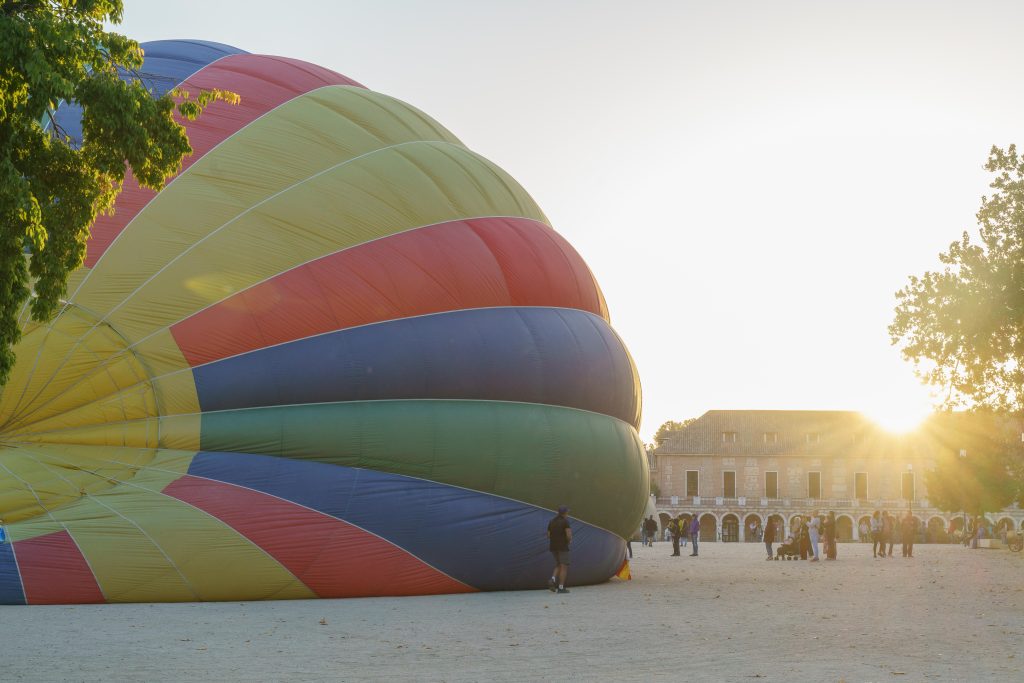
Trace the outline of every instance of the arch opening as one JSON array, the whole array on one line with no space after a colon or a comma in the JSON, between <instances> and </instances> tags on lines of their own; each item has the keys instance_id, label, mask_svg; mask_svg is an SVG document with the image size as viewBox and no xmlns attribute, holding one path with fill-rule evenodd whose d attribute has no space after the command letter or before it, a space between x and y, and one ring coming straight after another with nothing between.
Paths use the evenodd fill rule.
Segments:
<instances>
[{"instance_id":1,"label":"arch opening","mask_svg":"<svg viewBox=\"0 0 1024 683\"><path fill-rule=\"evenodd\" d=\"M751 513L746 516L743 521L744 527L744 540L747 542L760 542L763 537L763 523L761 517L757 514Z\"/></svg>"},{"instance_id":2,"label":"arch opening","mask_svg":"<svg viewBox=\"0 0 1024 683\"><path fill-rule=\"evenodd\" d=\"M712 542L717 540L718 523L716 517L710 513L706 513L700 517L700 523L699 542Z\"/></svg>"},{"instance_id":3,"label":"arch opening","mask_svg":"<svg viewBox=\"0 0 1024 683\"><path fill-rule=\"evenodd\" d=\"M739 538L739 519L737 515L730 513L725 515L722 521L722 527L721 540L724 542L738 542Z\"/></svg>"}]
</instances>

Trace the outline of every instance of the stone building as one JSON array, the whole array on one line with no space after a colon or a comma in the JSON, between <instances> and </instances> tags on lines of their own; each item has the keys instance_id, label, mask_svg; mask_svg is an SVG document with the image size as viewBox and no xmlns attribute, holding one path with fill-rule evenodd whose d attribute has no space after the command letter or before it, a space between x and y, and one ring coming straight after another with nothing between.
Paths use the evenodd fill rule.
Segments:
<instances>
[{"instance_id":1,"label":"stone building","mask_svg":"<svg viewBox=\"0 0 1024 683\"><path fill-rule=\"evenodd\" d=\"M660 493L655 502L663 526L672 515L700 515L701 540L744 541L758 539L766 521L773 516L788 535L793 517L815 511L836 511L839 540L859 540L861 526L877 508L903 515L910 508L926 540L944 540L950 523L959 529L963 516L944 512L929 505L925 475L943 457L967 456L980 439L1024 440L1023 425L1014 421L998 421L960 413L935 415L911 436L893 436L859 413L850 411L710 410L651 453L651 478ZM993 524L1022 529L1024 511L1015 507L988 516Z\"/></svg>"}]
</instances>

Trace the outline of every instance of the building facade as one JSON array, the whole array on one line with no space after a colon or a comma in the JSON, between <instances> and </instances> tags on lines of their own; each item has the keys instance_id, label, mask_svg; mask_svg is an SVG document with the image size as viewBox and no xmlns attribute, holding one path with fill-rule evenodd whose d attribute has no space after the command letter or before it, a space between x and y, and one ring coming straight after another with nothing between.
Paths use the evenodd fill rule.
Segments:
<instances>
[{"instance_id":1,"label":"building facade","mask_svg":"<svg viewBox=\"0 0 1024 683\"><path fill-rule=\"evenodd\" d=\"M929 503L925 474L944 457L967 457L980 438L1024 439L1022 424L1004 421L996 422L962 414L935 415L912 435L898 437L885 432L859 413L850 411L737 411L711 410L659 446L650 454L652 483L658 492L656 508L663 526L672 515L700 516L701 540L743 541L758 540L766 522L772 517L788 535L793 518L816 511L837 513L838 539L848 541L860 540L862 526L876 509L903 515L909 509L916 518L924 541L945 541L949 527L961 528L964 516L939 510ZM1024 529L1024 511L1015 507L987 516L994 525Z\"/></svg>"}]
</instances>

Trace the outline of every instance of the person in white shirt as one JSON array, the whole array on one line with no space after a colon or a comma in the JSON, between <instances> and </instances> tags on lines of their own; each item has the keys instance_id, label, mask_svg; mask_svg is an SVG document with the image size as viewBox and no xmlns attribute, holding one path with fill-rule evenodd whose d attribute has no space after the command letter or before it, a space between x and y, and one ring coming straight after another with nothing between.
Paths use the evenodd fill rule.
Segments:
<instances>
[{"instance_id":1,"label":"person in white shirt","mask_svg":"<svg viewBox=\"0 0 1024 683\"><path fill-rule=\"evenodd\" d=\"M810 562L815 562L819 561L819 552L820 522L819 513L816 509L807 523L809 537L813 554Z\"/></svg>"}]
</instances>

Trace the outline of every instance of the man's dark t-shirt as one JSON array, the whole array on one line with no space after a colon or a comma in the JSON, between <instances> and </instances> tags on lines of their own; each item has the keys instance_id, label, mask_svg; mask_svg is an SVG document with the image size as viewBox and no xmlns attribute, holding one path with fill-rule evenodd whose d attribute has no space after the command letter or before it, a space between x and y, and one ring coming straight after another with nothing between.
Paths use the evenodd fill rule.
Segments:
<instances>
[{"instance_id":1,"label":"man's dark t-shirt","mask_svg":"<svg viewBox=\"0 0 1024 683\"><path fill-rule=\"evenodd\" d=\"M549 546L549 550L554 551L566 551L569 547L569 543L566 536L566 530L571 527L568 518L560 515L550 521L548 525L548 530L550 538Z\"/></svg>"}]
</instances>

